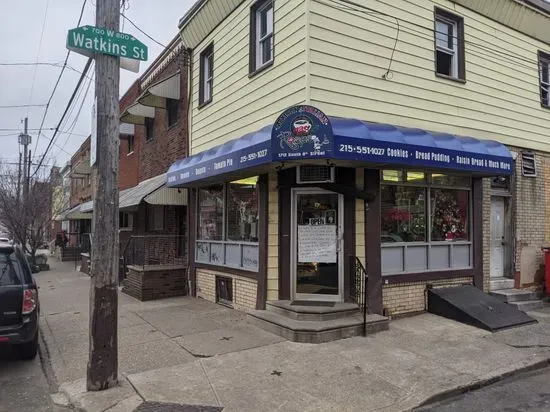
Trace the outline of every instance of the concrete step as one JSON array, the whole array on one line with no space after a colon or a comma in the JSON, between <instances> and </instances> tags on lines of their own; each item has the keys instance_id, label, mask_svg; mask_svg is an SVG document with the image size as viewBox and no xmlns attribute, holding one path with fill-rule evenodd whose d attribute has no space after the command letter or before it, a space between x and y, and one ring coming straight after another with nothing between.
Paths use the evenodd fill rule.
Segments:
<instances>
[{"instance_id":1,"label":"concrete step","mask_svg":"<svg viewBox=\"0 0 550 412\"><path fill-rule=\"evenodd\" d=\"M497 290L510 289L514 288L515 281L513 279L501 277L496 277L498 278L491 278L490 281L490 291Z\"/></svg>"},{"instance_id":2,"label":"concrete step","mask_svg":"<svg viewBox=\"0 0 550 412\"><path fill-rule=\"evenodd\" d=\"M290 300L282 300L278 301L268 301L265 308L269 311L274 312L292 319L307 321L321 321L344 318L360 314L358 305L354 303L336 303L332 306L316 305L311 306L309 305L292 305Z\"/></svg>"},{"instance_id":3,"label":"concrete step","mask_svg":"<svg viewBox=\"0 0 550 412\"><path fill-rule=\"evenodd\" d=\"M255 325L266 331L279 335L291 341L305 343L320 343L362 335L363 331L363 320L362 316L358 315L335 319L319 321L308 321L292 319L282 314L269 310L257 310L248 313L248 319L250 323ZM388 318L378 315L367 315L366 334L370 334L389 329L389 322Z\"/></svg>"},{"instance_id":4,"label":"concrete step","mask_svg":"<svg viewBox=\"0 0 550 412\"><path fill-rule=\"evenodd\" d=\"M514 305L520 310L524 312L526 312L544 308L546 306L544 302L541 300L529 300L531 301L526 301L510 302L510 304Z\"/></svg>"},{"instance_id":5,"label":"concrete step","mask_svg":"<svg viewBox=\"0 0 550 412\"><path fill-rule=\"evenodd\" d=\"M531 301L540 300L542 296L541 292L524 289L505 289L501 290L494 290L490 292L490 295L494 296L500 300L507 303L517 302L524 301Z\"/></svg>"}]
</instances>

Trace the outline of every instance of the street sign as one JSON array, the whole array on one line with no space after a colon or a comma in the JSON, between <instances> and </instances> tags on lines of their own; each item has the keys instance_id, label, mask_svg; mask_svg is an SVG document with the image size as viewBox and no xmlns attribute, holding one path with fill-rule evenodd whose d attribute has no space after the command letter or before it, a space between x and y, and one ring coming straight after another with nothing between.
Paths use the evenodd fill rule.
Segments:
<instances>
[{"instance_id":1,"label":"street sign","mask_svg":"<svg viewBox=\"0 0 550 412\"><path fill-rule=\"evenodd\" d=\"M136 39L132 35L87 25L69 30L67 40L67 48L77 53L91 57L97 53L106 54L129 59L146 61L148 57L148 50L147 46Z\"/></svg>"}]
</instances>

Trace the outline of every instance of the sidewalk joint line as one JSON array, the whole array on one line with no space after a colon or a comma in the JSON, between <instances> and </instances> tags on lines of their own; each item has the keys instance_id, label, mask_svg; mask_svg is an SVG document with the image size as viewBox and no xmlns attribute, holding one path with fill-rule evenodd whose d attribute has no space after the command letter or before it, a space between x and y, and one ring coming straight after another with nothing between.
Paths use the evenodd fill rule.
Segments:
<instances>
[{"instance_id":1,"label":"sidewalk joint line","mask_svg":"<svg viewBox=\"0 0 550 412\"><path fill-rule=\"evenodd\" d=\"M222 407L222 404L220 399L214 387L203 364L202 359L198 359L198 361L203 371L212 390L218 404L218 406Z\"/></svg>"}]
</instances>

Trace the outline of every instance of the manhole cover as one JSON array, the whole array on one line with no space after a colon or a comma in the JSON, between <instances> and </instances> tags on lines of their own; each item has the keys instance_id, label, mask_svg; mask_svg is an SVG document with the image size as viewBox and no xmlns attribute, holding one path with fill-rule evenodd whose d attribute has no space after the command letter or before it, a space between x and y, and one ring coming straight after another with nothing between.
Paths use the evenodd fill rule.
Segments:
<instances>
[{"instance_id":1,"label":"manhole cover","mask_svg":"<svg viewBox=\"0 0 550 412\"><path fill-rule=\"evenodd\" d=\"M186 405L170 403L154 402L145 402L133 411L135 412L218 412L222 411L222 407L209 406L193 405Z\"/></svg>"}]
</instances>

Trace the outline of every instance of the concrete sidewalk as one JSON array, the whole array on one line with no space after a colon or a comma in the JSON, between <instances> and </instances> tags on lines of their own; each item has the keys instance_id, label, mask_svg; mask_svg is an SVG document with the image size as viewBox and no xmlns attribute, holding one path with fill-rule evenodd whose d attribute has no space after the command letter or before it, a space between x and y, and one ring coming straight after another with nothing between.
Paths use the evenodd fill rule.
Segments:
<instances>
[{"instance_id":1,"label":"concrete sidewalk","mask_svg":"<svg viewBox=\"0 0 550 412\"><path fill-rule=\"evenodd\" d=\"M541 323L494 334L429 314L393 321L389 330L364 338L359 337L318 345L287 342L247 324L244 314L199 300L188 298L142 303L120 294L120 386L100 393L86 393L84 380L87 355L87 306L89 279L52 261L52 271L40 276L44 336L49 348L52 365L62 393L77 407L90 411L137 411L141 410L230 411L396 411L411 410L429 400L485 384L518 371L546 365L550 362L550 308L532 313ZM174 404L187 406L178 410ZM168 405L175 409L162 409Z\"/></svg>"}]
</instances>

